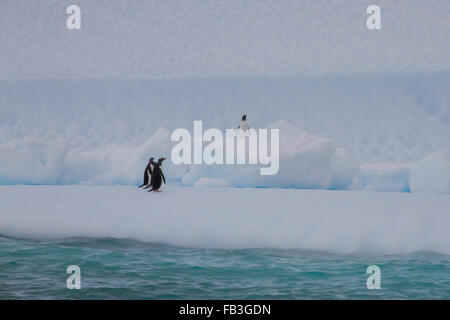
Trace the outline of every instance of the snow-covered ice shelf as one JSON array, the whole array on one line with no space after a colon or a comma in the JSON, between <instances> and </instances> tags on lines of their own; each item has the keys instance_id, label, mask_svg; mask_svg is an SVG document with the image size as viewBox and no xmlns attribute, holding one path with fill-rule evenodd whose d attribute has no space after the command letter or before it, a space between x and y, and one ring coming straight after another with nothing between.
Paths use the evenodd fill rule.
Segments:
<instances>
[{"instance_id":1,"label":"snow-covered ice shelf","mask_svg":"<svg viewBox=\"0 0 450 320\"><path fill-rule=\"evenodd\" d=\"M185 187L165 185L162 193L148 193L133 186L0 186L0 234L27 238L104 237L128 238L179 246L209 248L250 248L259 247L312 249L341 253L401 253L422 250L450 253L450 195L345 191L278 189Z\"/></svg>"}]
</instances>

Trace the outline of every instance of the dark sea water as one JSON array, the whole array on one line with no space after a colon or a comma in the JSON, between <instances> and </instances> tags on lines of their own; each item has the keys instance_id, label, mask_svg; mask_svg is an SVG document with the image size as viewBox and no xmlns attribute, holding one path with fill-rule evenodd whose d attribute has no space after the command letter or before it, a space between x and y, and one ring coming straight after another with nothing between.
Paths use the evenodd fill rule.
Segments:
<instances>
[{"instance_id":1,"label":"dark sea water","mask_svg":"<svg viewBox=\"0 0 450 320\"><path fill-rule=\"evenodd\" d=\"M431 252L419 252L402 255L364 256L352 256L300 250L248 249L230 250L181 248L135 241L104 238L76 238L48 241L24 240L0 236L0 299L450 299L450 256ZM366 268L374 263L381 268L381 290L368 290L366 283L367 279ZM69 265L78 265L81 270L81 290L69 290L66 286L67 275L66 270Z\"/></svg>"}]
</instances>

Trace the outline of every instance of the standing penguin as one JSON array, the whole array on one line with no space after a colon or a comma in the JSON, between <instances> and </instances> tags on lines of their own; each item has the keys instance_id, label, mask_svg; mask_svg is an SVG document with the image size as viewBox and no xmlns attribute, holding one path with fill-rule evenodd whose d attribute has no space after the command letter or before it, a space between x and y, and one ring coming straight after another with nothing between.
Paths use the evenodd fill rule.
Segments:
<instances>
[{"instance_id":1,"label":"standing penguin","mask_svg":"<svg viewBox=\"0 0 450 320\"><path fill-rule=\"evenodd\" d=\"M146 167L144 172L143 183L139 188L146 186L146 189L149 185L150 180L152 173L152 168L154 164L154 159L155 158L151 157Z\"/></svg>"},{"instance_id":2,"label":"standing penguin","mask_svg":"<svg viewBox=\"0 0 450 320\"><path fill-rule=\"evenodd\" d=\"M153 191L157 192L161 192L162 191L158 189L161 187L163 180L165 184L166 183L164 175L161 168L162 164L162 162L167 158L160 158L156 164L154 164L153 168L153 172L151 178L151 183L152 189L148 190L148 192Z\"/></svg>"},{"instance_id":3,"label":"standing penguin","mask_svg":"<svg viewBox=\"0 0 450 320\"><path fill-rule=\"evenodd\" d=\"M249 126L247 121L246 120L247 115L243 115L240 123L238 127L238 132L240 132L240 135L248 135L249 133Z\"/></svg>"}]
</instances>

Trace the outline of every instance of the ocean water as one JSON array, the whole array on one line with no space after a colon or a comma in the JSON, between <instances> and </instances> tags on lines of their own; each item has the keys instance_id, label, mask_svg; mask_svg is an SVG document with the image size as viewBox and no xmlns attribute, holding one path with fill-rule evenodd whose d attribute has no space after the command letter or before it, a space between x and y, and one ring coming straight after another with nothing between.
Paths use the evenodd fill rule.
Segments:
<instances>
[{"instance_id":1,"label":"ocean water","mask_svg":"<svg viewBox=\"0 0 450 320\"><path fill-rule=\"evenodd\" d=\"M298 250L258 249L247 249L231 250L182 248L123 239L101 238L74 238L58 240L26 240L0 236L0 299L450 299L450 256L431 252L416 252L411 254L370 256L358 255L338 255L329 253ZM374 263L381 268L381 290L368 290L366 284L367 279L366 268ZM70 290L66 288L67 273L65 268L74 264L81 268L81 290Z\"/></svg>"}]
</instances>

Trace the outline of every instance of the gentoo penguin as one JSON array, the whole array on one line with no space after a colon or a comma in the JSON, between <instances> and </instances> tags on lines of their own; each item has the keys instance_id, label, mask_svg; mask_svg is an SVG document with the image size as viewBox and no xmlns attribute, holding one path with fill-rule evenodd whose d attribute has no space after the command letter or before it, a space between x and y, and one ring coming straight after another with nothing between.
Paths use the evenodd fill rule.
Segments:
<instances>
[{"instance_id":1,"label":"gentoo penguin","mask_svg":"<svg viewBox=\"0 0 450 320\"><path fill-rule=\"evenodd\" d=\"M246 120L247 115L243 115L240 123L238 127L238 131L242 134L245 135L249 134L249 126L247 121Z\"/></svg>"},{"instance_id":2,"label":"gentoo penguin","mask_svg":"<svg viewBox=\"0 0 450 320\"><path fill-rule=\"evenodd\" d=\"M148 188L151 187L151 176L153 172L153 169L156 163L154 162L154 158L152 157L149 161L148 167L149 166L150 166L148 171L149 173L147 183L147 185L143 188L146 189Z\"/></svg>"},{"instance_id":3,"label":"gentoo penguin","mask_svg":"<svg viewBox=\"0 0 450 320\"><path fill-rule=\"evenodd\" d=\"M153 172L151 178L151 183L152 189L148 190L150 193L150 191L161 192L159 189L161 186L163 180L165 184L166 183L164 175L161 168L162 162L167 158L160 158L156 164L154 164L153 168Z\"/></svg>"},{"instance_id":4,"label":"gentoo penguin","mask_svg":"<svg viewBox=\"0 0 450 320\"><path fill-rule=\"evenodd\" d=\"M148 187L150 180L152 172L152 168L154 163L153 159L155 158L151 157L146 167L144 172L143 183L139 188L144 187L142 186L146 186Z\"/></svg>"}]
</instances>

